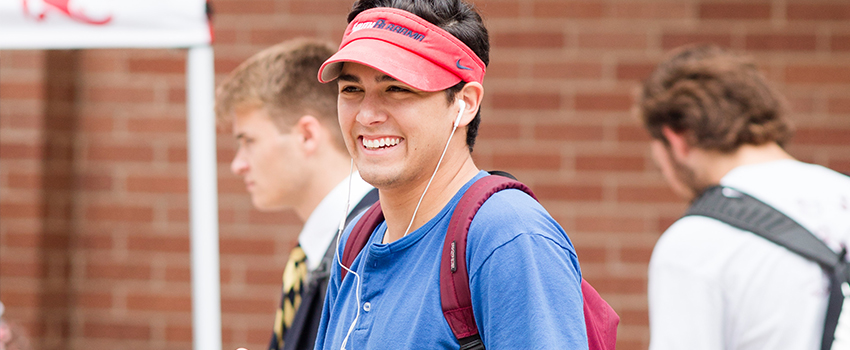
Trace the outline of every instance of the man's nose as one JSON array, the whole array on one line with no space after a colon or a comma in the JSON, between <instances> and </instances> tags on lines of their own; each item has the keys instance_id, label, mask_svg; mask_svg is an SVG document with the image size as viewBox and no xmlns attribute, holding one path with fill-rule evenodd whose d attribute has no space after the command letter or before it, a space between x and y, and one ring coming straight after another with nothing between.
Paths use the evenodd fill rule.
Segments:
<instances>
[{"instance_id":1,"label":"man's nose","mask_svg":"<svg viewBox=\"0 0 850 350\"><path fill-rule=\"evenodd\" d=\"M247 171L249 167L248 162L245 160L241 150L238 150L231 163L231 170L233 174L238 175L244 175Z\"/></svg>"},{"instance_id":2,"label":"man's nose","mask_svg":"<svg viewBox=\"0 0 850 350\"><path fill-rule=\"evenodd\" d=\"M387 120L387 115L380 102L380 99L372 94L367 94L362 101L356 117L357 122L364 126L368 126L381 123Z\"/></svg>"}]
</instances>

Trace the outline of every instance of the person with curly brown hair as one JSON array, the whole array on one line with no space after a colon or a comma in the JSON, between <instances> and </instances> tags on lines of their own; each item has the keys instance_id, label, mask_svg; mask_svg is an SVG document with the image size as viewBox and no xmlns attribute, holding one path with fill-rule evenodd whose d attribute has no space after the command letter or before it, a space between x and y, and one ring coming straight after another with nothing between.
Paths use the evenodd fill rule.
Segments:
<instances>
[{"instance_id":1,"label":"person with curly brown hair","mask_svg":"<svg viewBox=\"0 0 850 350\"><path fill-rule=\"evenodd\" d=\"M751 59L711 46L698 46L679 49L660 65L644 83L638 103L639 116L651 137L652 154L663 175L674 191L685 199L693 200L711 186L721 185L756 198L796 221L838 253L850 240L850 178L822 166L800 162L787 153L783 147L793 135L782 97L772 88ZM685 216L674 223L660 238L651 256L648 284L651 350L683 349L818 349L823 335L829 281L819 265L752 233L705 216Z\"/></svg>"}]
</instances>

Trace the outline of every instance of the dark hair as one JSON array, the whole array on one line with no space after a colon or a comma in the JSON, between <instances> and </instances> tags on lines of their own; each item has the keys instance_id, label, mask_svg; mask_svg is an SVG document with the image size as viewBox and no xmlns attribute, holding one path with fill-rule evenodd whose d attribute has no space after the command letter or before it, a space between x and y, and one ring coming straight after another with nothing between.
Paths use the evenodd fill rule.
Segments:
<instances>
[{"instance_id":1,"label":"dark hair","mask_svg":"<svg viewBox=\"0 0 850 350\"><path fill-rule=\"evenodd\" d=\"M357 0L348 16L349 23L360 13L371 8L386 7L400 9L411 13L445 30L465 44L482 60L486 67L489 63L489 53L490 47L488 33L479 14L475 10L473 6L461 0ZM471 153L476 139L481 118L480 108L475 117L467 127L467 133L466 142ZM450 104L466 83L462 80L461 82L445 90Z\"/></svg>"},{"instance_id":2,"label":"dark hair","mask_svg":"<svg viewBox=\"0 0 850 350\"><path fill-rule=\"evenodd\" d=\"M792 137L793 130L786 116L783 100L779 94L771 88L752 60L731 53L714 46L683 47L673 53L672 57L662 62L644 83L639 101L640 116L646 128L653 138L667 142L661 131L664 125L678 132L687 132L691 146L728 153L746 144L757 145L774 142L782 146Z\"/></svg>"}]
</instances>

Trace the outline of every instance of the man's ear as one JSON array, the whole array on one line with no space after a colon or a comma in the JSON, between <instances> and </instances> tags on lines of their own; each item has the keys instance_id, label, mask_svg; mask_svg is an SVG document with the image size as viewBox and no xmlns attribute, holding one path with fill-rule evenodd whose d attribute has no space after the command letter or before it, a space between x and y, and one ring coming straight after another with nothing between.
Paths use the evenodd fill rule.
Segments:
<instances>
[{"instance_id":1,"label":"man's ear","mask_svg":"<svg viewBox=\"0 0 850 350\"><path fill-rule=\"evenodd\" d=\"M677 132L667 126L663 126L661 132L666 139L670 147L672 155L676 159L681 161L687 158L691 151L691 147L688 142L688 138L685 132Z\"/></svg>"},{"instance_id":2,"label":"man's ear","mask_svg":"<svg viewBox=\"0 0 850 350\"><path fill-rule=\"evenodd\" d=\"M469 124L475 117L479 109L484 93L484 88L479 82L471 82L470 83L466 83L457 96L459 99L463 100L465 104L465 108L458 127L463 127Z\"/></svg>"},{"instance_id":3,"label":"man's ear","mask_svg":"<svg viewBox=\"0 0 850 350\"><path fill-rule=\"evenodd\" d=\"M298 119L293 129L294 136L298 137L298 143L305 154L313 154L318 150L324 136L324 131L323 127L316 117L309 115L305 115Z\"/></svg>"}]
</instances>

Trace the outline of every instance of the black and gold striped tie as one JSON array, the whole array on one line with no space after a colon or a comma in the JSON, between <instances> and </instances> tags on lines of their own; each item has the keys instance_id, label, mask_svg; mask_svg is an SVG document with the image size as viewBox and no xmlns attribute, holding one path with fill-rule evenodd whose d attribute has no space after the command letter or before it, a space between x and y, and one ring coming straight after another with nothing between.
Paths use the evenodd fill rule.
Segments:
<instances>
[{"instance_id":1,"label":"black and gold striped tie","mask_svg":"<svg viewBox=\"0 0 850 350\"><path fill-rule=\"evenodd\" d=\"M306 256L299 244L291 251L282 277L283 283L281 303L280 307L276 313L274 331L278 346L277 349L283 348L283 338L286 332L291 327L296 312L301 303L301 294L308 270L306 260Z\"/></svg>"}]
</instances>

